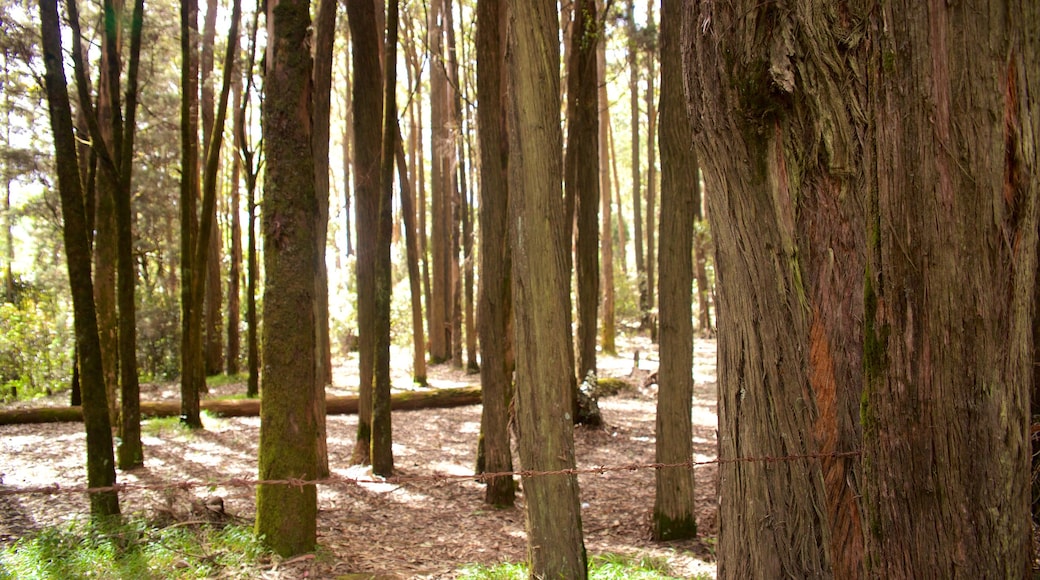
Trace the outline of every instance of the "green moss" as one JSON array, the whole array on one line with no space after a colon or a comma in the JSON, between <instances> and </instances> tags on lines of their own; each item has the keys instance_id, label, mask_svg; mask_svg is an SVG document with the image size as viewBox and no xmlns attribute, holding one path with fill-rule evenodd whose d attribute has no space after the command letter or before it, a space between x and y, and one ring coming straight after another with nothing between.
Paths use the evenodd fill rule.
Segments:
<instances>
[{"instance_id":1,"label":"green moss","mask_svg":"<svg viewBox=\"0 0 1040 580\"><path fill-rule=\"evenodd\" d=\"M602 397L618 395L619 393L633 390L633 386L623 379L608 377L597 378L598 396Z\"/></svg>"},{"instance_id":2,"label":"green moss","mask_svg":"<svg viewBox=\"0 0 1040 580\"><path fill-rule=\"evenodd\" d=\"M863 428L864 436L870 436L876 427L876 420L873 410L870 405L870 398L878 381L881 380L887 366L887 344L889 329L888 324L882 324L879 328L877 322L878 297L873 287L872 276L869 270L865 273L864 292L864 343L863 362L864 384L861 400L861 423Z\"/></svg>"},{"instance_id":3,"label":"green moss","mask_svg":"<svg viewBox=\"0 0 1040 580\"><path fill-rule=\"evenodd\" d=\"M695 538L697 534L697 527L695 518L692 514L674 519L665 514L656 511L653 515L653 535L655 540L662 541L686 539Z\"/></svg>"},{"instance_id":4,"label":"green moss","mask_svg":"<svg viewBox=\"0 0 1040 580\"><path fill-rule=\"evenodd\" d=\"M895 65L895 53L892 51L884 51L882 58L882 68L885 73L890 73L894 71Z\"/></svg>"}]
</instances>

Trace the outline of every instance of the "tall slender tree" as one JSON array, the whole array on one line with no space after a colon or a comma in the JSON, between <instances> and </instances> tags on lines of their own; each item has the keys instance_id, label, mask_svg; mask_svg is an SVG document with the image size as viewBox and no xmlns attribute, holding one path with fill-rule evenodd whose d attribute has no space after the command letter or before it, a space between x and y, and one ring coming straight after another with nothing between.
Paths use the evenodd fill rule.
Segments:
<instances>
[{"instance_id":1,"label":"tall slender tree","mask_svg":"<svg viewBox=\"0 0 1040 580\"><path fill-rule=\"evenodd\" d=\"M192 289L193 279L204 274L193 269L192 261L197 227L196 208L199 191L198 148L198 98L199 88L198 37L198 0L181 0L180 10L181 56L181 172L180 197L181 309L181 421L193 428L201 427L199 396L204 387L205 378L201 366L201 345L192 342L193 334L191 324L193 310L202 306L192 304Z\"/></svg>"},{"instance_id":2,"label":"tall slender tree","mask_svg":"<svg viewBox=\"0 0 1040 580\"><path fill-rule=\"evenodd\" d=\"M644 242L642 176L641 170L640 113L639 101L640 97L639 85L640 81L638 28L635 18L635 0L628 0L626 5L627 43L629 78L631 151L631 196L633 211L635 260L639 297L639 308L641 315L641 325L645 328L649 306Z\"/></svg>"},{"instance_id":3,"label":"tall slender tree","mask_svg":"<svg viewBox=\"0 0 1040 580\"><path fill-rule=\"evenodd\" d=\"M661 181L660 316L660 358L656 428L656 462L669 464L689 462L692 457L693 335L692 290L693 274L692 253L696 210L700 202L697 159L693 147L692 124L685 106L679 36L682 13L681 0L663 0L661 13L660 55L661 59L660 144L662 171ZM652 534L655 539L666 540L695 537L697 531L694 507L694 472L691 466L655 469L655 500L652 519Z\"/></svg>"},{"instance_id":4,"label":"tall slender tree","mask_svg":"<svg viewBox=\"0 0 1040 580\"><path fill-rule=\"evenodd\" d=\"M87 484L91 487L108 487L115 483L115 465L102 365L96 315L94 308L89 239L87 233L86 209L78 169L75 134L63 63L60 22L56 0L40 0L41 36L45 70L44 78L54 142L59 192L61 197L64 241L74 312L74 320L79 356L87 447ZM120 512L117 491L111 490L90 494L91 515L98 517L116 515Z\"/></svg>"},{"instance_id":5,"label":"tall slender tree","mask_svg":"<svg viewBox=\"0 0 1040 580\"><path fill-rule=\"evenodd\" d=\"M512 249L512 290L515 309L516 390L521 462L524 470L555 471L574 468L572 387L574 363L570 326L567 220L562 192L562 131L560 127L560 76L559 27L555 1L521 1L509 3L507 59L509 106L509 167L510 241ZM528 549L532 577L586 578L587 560L582 535L578 482L573 473L523 478L527 512Z\"/></svg>"},{"instance_id":6,"label":"tall slender tree","mask_svg":"<svg viewBox=\"0 0 1040 580\"><path fill-rule=\"evenodd\" d=\"M601 30L596 43L597 77L599 108L599 120L598 133L599 155L598 163L599 171L601 207L601 226L600 230L602 286L601 349L606 354L616 354L616 328L614 274L614 253L613 236L614 222L612 215L612 185L610 177L610 151L608 138L610 121L610 107L606 79L606 23L604 17ZM597 11L602 14L604 10L604 0L597 0Z\"/></svg>"},{"instance_id":7,"label":"tall slender tree","mask_svg":"<svg viewBox=\"0 0 1040 580\"><path fill-rule=\"evenodd\" d=\"M357 237L357 307L359 331L359 401L358 430L352 462L356 464L367 464L371 462L372 429L372 400L375 377L376 351L376 255L379 250L378 226L380 222L379 203L381 193L380 184L381 135L383 82L379 54L379 40L374 3L369 2L349 2L347 8L352 46L355 192Z\"/></svg>"},{"instance_id":8,"label":"tall slender tree","mask_svg":"<svg viewBox=\"0 0 1040 580\"><path fill-rule=\"evenodd\" d=\"M513 391L512 379L514 364L510 354L512 334L511 253L508 235L508 164L509 156L505 104L505 3L501 0L480 0L477 5L477 106L480 158L480 200L478 211L480 233L480 288L478 300L478 329L481 353L480 373L483 398L481 429L482 435L483 469L488 472L511 472L513 467L508 424ZM498 477L488 481L484 501L490 505L512 506L516 498L513 477Z\"/></svg>"},{"instance_id":9,"label":"tall slender tree","mask_svg":"<svg viewBox=\"0 0 1040 580\"><path fill-rule=\"evenodd\" d=\"M259 462L260 479L316 478L319 468L316 458L323 434L319 428L315 402L318 367L315 301L315 280L319 257L315 228L318 212L311 151L313 71L309 44L310 22L309 0L281 0L269 3L267 15L269 45L263 109L266 152L266 173L263 216L265 273L264 316L263 337L264 355ZM298 486L267 484L258 487L256 530L273 550L284 557L314 550L316 540L317 497L315 484Z\"/></svg>"},{"instance_id":10,"label":"tall slender tree","mask_svg":"<svg viewBox=\"0 0 1040 580\"><path fill-rule=\"evenodd\" d=\"M657 215L656 211L657 181L656 153L657 149L657 117L655 81L657 73L656 68L656 24L654 20L654 7L658 0L647 0L647 27L642 35L646 66L646 110L647 142L646 201L646 226L644 230L646 234L646 302L645 325L649 327L651 337L656 339L657 323L652 314L656 304L655 296L656 288L656 257Z\"/></svg>"}]
</instances>

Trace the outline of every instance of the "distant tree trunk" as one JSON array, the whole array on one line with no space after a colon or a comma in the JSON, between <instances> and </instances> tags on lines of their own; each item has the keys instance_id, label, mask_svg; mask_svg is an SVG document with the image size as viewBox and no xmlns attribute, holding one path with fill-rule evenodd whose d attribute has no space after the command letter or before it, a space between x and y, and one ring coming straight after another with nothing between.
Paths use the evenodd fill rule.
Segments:
<instances>
[{"instance_id":1,"label":"distant tree trunk","mask_svg":"<svg viewBox=\"0 0 1040 580\"><path fill-rule=\"evenodd\" d=\"M573 13L571 48L571 60L567 79L569 99L567 105L568 131L565 174L566 196L575 203L577 230L574 250L577 292L577 379L584 380L590 372L596 373L597 318L599 298L598 214L600 199L598 162L599 124L596 46L598 20L595 0L578 0Z\"/></svg>"},{"instance_id":2,"label":"distant tree trunk","mask_svg":"<svg viewBox=\"0 0 1040 580\"><path fill-rule=\"evenodd\" d=\"M429 303L430 359L434 365L450 360L452 343L451 328L452 300L451 254L452 240L451 231L452 215L451 208L453 192L452 170L454 145L450 130L450 108L446 52L444 47L446 31L445 0L433 0L430 7L429 26L431 133L432 138L431 175L432 228L430 241L432 257L431 280L431 299Z\"/></svg>"},{"instance_id":3,"label":"distant tree trunk","mask_svg":"<svg viewBox=\"0 0 1040 580\"><path fill-rule=\"evenodd\" d=\"M203 349L206 375L215 375L223 371L223 347L221 337L222 316L221 307L222 303L221 240L219 235L210 235L205 269L206 279L204 300L205 342ZM203 34L201 72L201 84L202 92L200 104L203 128L203 159L208 158L208 150L215 134L219 140L223 134L223 127L214 127L214 48L216 21L218 6L217 0L207 0L207 10L205 18ZM212 221L214 229L219 229L219 223L216 219L216 204L214 204Z\"/></svg>"},{"instance_id":4,"label":"distant tree trunk","mask_svg":"<svg viewBox=\"0 0 1040 580\"><path fill-rule=\"evenodd\" d=\"M627 29L628 39L627 43L629 75L631 144L632 197L634 229L633 236L635 244L635 259L639 298L639 308L641 315L641 328L646 329L647 317L650 308L648 288L647 271L645 258L642 207L642 191L640 157L640 143L639 76L639 48L637 42L637 28L634 9L635 0L627 0Z\"/></svg>"},{"instance_id":5,"label":"distant tree trunk","mask_svg":"<svg viewBox=\"0 0 1040 580\"><path fill-rule=\"evenodd\" d=\"M574 468L571 386L573 382L574 362L570 331L569 274L565 269L570 246L562 190L562 131L558 121L560 113L559 32L555 1L517 1L509 4L508 44L508 92L511 96L509 143L510 238L512 247L512 290L515 308L516 385L521 464L525 470L551 471ZM585 579L587 560L583 542L577 477L571 474L523 478L527 510L527 534L532 577Z\"/></svg>"},{"instance_id":6,"label":"distant tree trunk","mask_svg":"<svg viewBox=\"0 0 1040 580\"><path fill-rule=\"evenodd\" d=\"M3 263L3 299L8 302L14 302L14 289L13 263L15 259L14 246L13 226L11 212L12 185L14 174L9 157L3 156L3 168L4 192L3 205L0 209L0 219L2 217L4 242ZM4 90L4 112L5 118L4 143L9 145L12 141L11 122L13 107L10 90ZM11 50L6 46L2 48L4 60L4 76L3 80L5 88L11 81Z\"/></svg>"},{"instance_id":7,"label":"distant tree trunk","mask_svg":"<svg viewBox=\"0 0 1040 580\"><path fill-rule=\"evenodd\" d=\"M86 209L77 166L75 133L62 60L61 33L57 3L53 0L40 0L42 47L46 72L45 83L55 150L58 185L62 205L63 233L74 312L74 323L80 358L84 417L87 445L87 485L91 487L106 487L116 482L111 427L108 414L96 315L94 308L89 239L87 233ZM109 491L90 495L91 514L95 517L118 515L120 511L117 492ZM74 7L70 6L70 18L78 19L78 14L73 15Z\"/></svg>"},{"instance_id":8,"label":"distant tree trunk","mask_svg":"<svg viewBox=\"0 0 1040 580\"><path fill-rule=\"evenodd\" d=\"M351 256L355 254L351 221L352 212L351 207L353 156L352 152L353 132L352 78L350 67L350 57L348 53L344 58L343 85L343 117L342 150L344 189L344 217L346 245L346 255ZM345 26L342 32L344 45L351 44L349 26Z\"/></svg>"},{"instance_id":9,"label":"distant tree trunk","mask_svg":"<svg viewBox=\"0 0 1040 580\"><path fill-rule=\"evenodd\" d=\"M231 255L228 282L228 307L226 372L230 377L239 373L239 364L241 345L240 325L241 321L241 269L243 257L240 211L241 200L240 187L242 164L237 137L244 129L244 113L242 103L242 78L241 63L236 61L232 87L232 99L233 131L235 147L232 153L232 171L229 196L230 204ZM240 49L240 38L230 39L235 45L237 53Z\"/></svg>"},{"instance_id":10,"label":"distant tree trunk","mask_svg":"<svg viewBox=\"0 0 1040 580\"><path fill-rule=\"evenodd\" d=\"M395 150L400 185L401 205L404 223L408 273L409 279L413 329L413 381L419 385L427 385L424 321L422 306L422 282L419 266L418 244L415 220L415 201L401 134L399 126L396 127Z\"/></svg>"},{"instance_id":11,"label":"distant tree trunk","mask_svg":"<svg viewBox=\"0 0 1040 580\"><path fill-rule=\"evenodd\" d=\"M646 52L647 78L646 99L647 113L647 185L646 228L646 283L647 305L644 326L648 327L652 340L657 341L657 325L652 313L655 307L656 273L655 237L657 233L656 214L656 179L657 115L655 99L655 54L652 49ZM648 26L653 25L655 0L648 0Z\"/></svg>"},{"instance_id":12,"label":"distant tree trunk","mask_svg":"<svg viewBox=\"0 0 1040 580\"><path fill-rule=\"evenodd\" d=\"M382 80L375 10L372 2L348 2L347 9L351 35L353 62L353 99L355 188L357 239L357 277L359 341L360 408L356 443L352 458L353 464L367 464L371 462L372 429L372 407L377 345L376 292L376 256L379 251L380 195L380 172L382 105Z\"/></svg>"},{"instance_id":13,"label":"distant tree trunk","mask_svg":"<svg viewBox=\"0 0 1040 580\"><path fill-rule=\"evenodd\" d=\"M619 250L619 259L623 273L627 277L628 270L627 259L627 226L624 215L624 208L621 195L620 181L617 164L617 150L612 127L608 122L607 127L607 131L609 143L609 154L615 192L617 212L617 226L616 230L618 239L617 247Z\"/></svg>"},{"instance_id":14,"label":"distant tree trunk","mask_svg":"<svg viewBox=\"0 0 1040 580\"><path fill-rule=\"evenodd\" d=\"M711 250L707 234L704 230L707 225L701 209L702 202L696 209L696 218L697 230L695 234L695 269L697 288L699 329L703 332L711 333L713 328L711 321L711 296L715 293L707 275L707 263ZM699 188L699 175L697 179Z\"/></svg>"},{"instance_id":15,"label":"distant tree trunk","mask_svg":"<svg viewBox=\"0 0 1040 580\"><path fill-rule=\"evenodd\" d=\"M390 406L390 305L392 294L392 267L390 254L392 222L393 173L397 129L396 80L399 9L397 0L389 0L384 56L384 89L382 145L380 169L380 193L377 203L378 210L377 235L377 251L375 261L375 377L373 395L371 460L374 475L393 476L392 428Z\"/></svg>"},{"instance_id":16,"label":"distant tree trunk","mask_svg":"<svg viewBox=\"0 0 1040 580\"><path fill-rule=\"evenodd\" d=\"M246 175L247 203L247 286L246 293L247 311L246 315L247 333L247 364L248 370L247 397L253 398L259 395L259 349L257 333L258 329L256 298L259 272L256 245L256 191L260 166L260 151L251 148L245 131L246 114L250 106L250 95L253 84L259 13L255 13L250 34L249 55L244 68L246 83L239 115L242 121L236 134L236 139Z\"/></svg>"},{"instance_id":17,"label":"distant tree trunk","mask_svg":"<svg viewBox=\"0 0 1040 580\"><path fill-rule=\"evenodd\" d=\"M119 397L119 354L117 296L118 236L115 202L119 186L118 177L110 165L109 170L96 173L96 194L94 250L94 292L110 421L112 425L119 425L120 402ZM119 111L119 89L120 83L122 39L119 27L123 12L123 2L108 0L108 15L112 20L105 23L105 31L102 35L102 56L100 60L97 105L97 123L100 128L100 141L94 148L105 147L108 152L115 152L117 136L113 131ZM108 163L116 162L109 156Z\"/></svg>"},{"instance_id":18,"label":"distant tree trunk","mask_svg":"<svg viewBox=\"0 0 1040 580\"><path fill-rule=\"evenodd\" d=\"M512 379L514 364L509 355L512 334L511 255L508 233L509 224L508 215L508 134L505 112L505 3L500 0L479 0L477 7L476 45L478 118L481 184L478 212L480 232L480 285L477 320L481 354L480 370L483 401L481 421L483 472L511 472L513 468L510 444L509 409L513 392ZM488 481L484 501L490 505L513 506L515 501L515 485L512 477L499 477Z\"/></svg>"},{"instance_id":19,"label":"distant tree trunk","mask_svg":"<svg viewBox=\"0 0 1040 580\"><path fill-rule=\"evenodd\" d=\"M603 290L601 336L600 341L603 354L616 355L616 329L614 275L614 249L613 242L612 193L609 166L609 157L610 153L608 137L610 121L609 100L606 83L606 62L605 53L606 39L601 28L596 44L597 76L599 111L598 140L599 153L598 162L602 219L600 231L602 286ZM597 0L597 9L602 15L603 9L603 0Z\"/></svg>"},{"instance_id":20,"label":"distant tree trunk","mask_svg":"<svg viewBox=\"0 0 1040 580\"><path fill-rule=\"evenodd\" d=\"M202 308L202 304L192 304L192 285L195 277L204 276L206 272L196 270L192 262L197 227L196 208L199 189L198 152L198 11L197 0L181 0L181 49L182 59L181 82L181 177L180 200L182 336L181 341L181 397L182 409L181 420L190 427L197 428L202 427L199 406L199 395L204 387L205 378L201 368L201 345L192 342L193 334L191 323L194 308Z\"/></svg>"},{"instance_id":21,"label":"distant tree trunk","mask_svg":"<svg viewBox=\"0 0 1040 580\"><path fill-rule=\"evenodd\" d=\"M693 460L691 409L694 384L693 375L693 323L692 302L694 222L700 202L697 159L693 149L693 130L685 104L679 36L682 13L681 0L664 0L662 4L660 38L661 74L660 112L661 116L660 146L662 167L661 186L660 318L660 353L656 429L656 461L660 463L685 463ZM696 537L694 471L691 466L655 470L655 499L651 528L652 536L659 541Z\"/></svg>"},{"instance_id":22,"label":"distant tree trunk","mask_svg":"<svg viewBox=\"0 0 1040 580\"><path fill-rule=\"evenodd\" d=\"M122 142L116 151L119 167L120 186L116 198L116 217L118 233L118 295L119 317L119 346L121 397L118 450L118 464L122 470L132 469L143 465L143 448L141 440L140 415L140 394L137 362L135 272L136 263L133 254L133 219L131 210L132 192L132 173L138 87L138 75L142 38L144 0L135 0L131 22L131 43L127 82L127 96L125 125L116 132Z\"/></svg>"},{"instance_id":23,"label":"distant tree trunk","mask_svg":"<svg viewBox=\"0 0 1040 580\"><path fill-rule=\"evenodd\" d=\"M283 0L268 5L268 53L263 114L267 157L263 215L265 271L266 275L263 336L265 367L262 392L259 473L260 479L314 478L319 474L316 459L322 435L314 412L318 367L316 342L315 287L319 245L314 227L318 213L311 148L312 64L308 39L310 21L309 0ZM315 548L317 508L316 486L262 485L257 488L256 531L275 552L285 557L311 551Z\"/></svg>"},{"instance_id":24,"label":"distant tree trunk","mask_svg":"<svg viewBox=\"0 0 1040 580\"><path fill-rule=\"evenodd\" d=\"M456 39L453 11L453 0L445 0L445 30L447 38L448 59L447 63L449 80L448 89L451 108L449 133L453 141L454 157L449 164L451 177L450 202L451 252L449 259L451 276L451 329L452 363L455 368L463 368L464 322L463 288L464 281L459 257L462 251L463 226L467 191L461 98L462 92L457 55L458 51Z\"/></svg>"},{"instance_id":25,"label":"distant tree trunk","mask_svg":"<svg viewBox=\"0 0 1040 580\"><path fill-rule=\"evenodd\" d=\"M1034 2L1012 2L987 10L975 4L903 2L882 5L869 19L868 46L876 47L866 83L871 89L870 127L874 130L876 181L866 201L866 226L867 252L864 325L863 464L867 573L887 577L1029 577L1031 558L1029 510L1029 390L1032 374L1031 303L1035 286L1040 155L1035 147L1040 130L1040 39L1040 7Z\"/></svg>"},{"instance_id":26,"label":"distant tree trunk","mask_svg":"<svg viewBox=\"0 0 1040 580\"><path fill-rule=\"evenodd\" d=\"M318 443L318 472L323 477L330 475L326 445L325 386L332 383L332 363L329 310L328 272L325 258L327 250L328 227L330 208L330 167L329 156L331 129L330 125L332 80L337 0L320 0L316 10L314 27L313 100L313 117L312 150L314 165L314 178L318 209L315 226L317 243L317 272L315 277L316 355L317 364L315 390L315 415L319 432Z\"/></svg>"}]
</instances>

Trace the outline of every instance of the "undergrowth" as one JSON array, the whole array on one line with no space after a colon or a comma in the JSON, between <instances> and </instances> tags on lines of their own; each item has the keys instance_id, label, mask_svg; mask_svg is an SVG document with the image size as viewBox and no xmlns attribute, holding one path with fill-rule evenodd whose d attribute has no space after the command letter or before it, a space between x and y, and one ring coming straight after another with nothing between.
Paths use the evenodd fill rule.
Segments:
<instances>
[{"instance_id":1,"label":"undergrowth","mask_svg":"<svg viewBox=\"0 0 1040 580\"><path fill-rule=\"evenodd\" d=\"M666 560L662 558L645 556L637 557L619 554L604 554L591 557L587 574L590 580L670 580L675 579ZM502 563L492 566L470 564L461 568L459 578L465 580L526 580L529 576L528 566L524 563ZM703 578L709 578L706 574Z\"/></svg>"},{"instance_id":2,"label":"undergrowth","mask_svg":"<svg viewBox=\"0 0 1040 580\"><path fill-rule=\"evenodd\" d=\"M269 562L270 554L255 537L251 528L234 525L219 527L207 525L175 525L158 529L144 519L133 518L123 523L92 523L88 521L77 521L66 525L48 527L22 539L0 551L0 580L105 578L133 580L142 579L180 579L213 577L255 578L262 573L261 566Z\"/></svg>"}]
</instances>

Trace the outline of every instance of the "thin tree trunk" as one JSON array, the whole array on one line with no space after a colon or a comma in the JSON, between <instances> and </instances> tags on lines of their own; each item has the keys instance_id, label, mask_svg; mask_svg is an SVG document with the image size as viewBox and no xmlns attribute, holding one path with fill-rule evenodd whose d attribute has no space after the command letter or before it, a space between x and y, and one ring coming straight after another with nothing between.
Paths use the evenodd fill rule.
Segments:
<instances>
[{"instance_id":1,"label":"thin tree trunk","mask_svg":"<svg viewBox=\"0 0 1040 580\"><path fill-rule=\"evenodd\" d=\"M255 13L250 34L249 55L244 68L246 83L239 116L242 120L236 138L240 154L246 174L247 202L247 288L246 292L247 310L246 316L247 332L247 364L248 370L247 397L252 398L259 396L259 362L258 327L256 301L259 271L256 244L256 191L260 166L260 147L252 149L248 140L245 129L246 123L246 114L249 109L253 80L259 13Z\"/></svg>"},{"instance_id":2,"label":"thin tree trunk","mask_svg":"<svg viewBox=\"0 0 1040 580\"><path fill-rule=\"evenodd\" d=\"M693 460L691 407L693 392L693 329L692 302L694 222L700 202L697 159L692 147L693 129L685 104L679 36L682 13L681 0L665 0L662 4L660 42L661 68L661 126L660 141L662 172L661 195L660 308L660 361L656 423L656 461L660 463L685 463ZM659 541L696 537L694 470L685 466L655 470L655 498L651 529L653 537Z\"/></svg>"},{"instance_id":3,"label":"thin tree trunk","mask_svg":"<svg viewBox=\"0 0 1040 580\"><path fill-rule=\"evenodd\" d=\"M422 302L421 276L419 270L418 244L415 220L415 201L401 134L399 125L396 129L395 150L401 199L401 207L403 216L411 303L413 330L413 381L419 385L427 385L425 353L425 338Z\"/></svg>"},{"instance_id":4,"label":"thin tree trunk","mask_svg":"<svg viewBox=\"0 0 1040 580\"><path fill-rule=\"evenodd\" d=\"M451 243L449 256L450 286L449 309L452 363L455 368L463 368L463 281L459 259L462 244L461 235L464 206L462 199L466 193L464 158L462 143L461 88L459 81L457 50L453 11L453 0L445 0L444 23L447 46L448 103L450 110L448 114L448 134L451 141L451 151L448 156L445 173L448 194L447 203Z\"/></svg>"},{"instance_id":5,"label":"thin tree trunk","mask_svg":"<svg viewBox=\"0 0 1040 580\"><path fill-rule=\"evenodd\" d=\"M392 446L392 427L390 406L390 305L392 294L392 267L390 255L392 220L393 174L397 129L396 80L399 9L398 0L390 0L384 54L384 114L380 174L380 193L378 201L377 246L375 269L375 342L375 377L373 393L372 440L371 456L373 473L382 476L392 476L394 469Z\"/></svg>"},{"instance_id":6,"label":"thin tree trunk","mask_svg":"<svg viewBox=\"0 0 1040 580\"><path fill-rule=\"evenodd\" d=\"M221 338L222 316L222 276L220 264L221 240L219 234L209 236L205 273L206 278L204 301L205 340L203 354L206 375L215 375L223 371L223 347ZM208 159L208 150L213 137L222 138L224 128L214 126L215 93L214 88L214 47L218 6L218 0L207 0L207 10L204 22L201 68L201 99L200 103L203 132L203 159ZM214 214L212 221L214 229L219 231L219 222Z\"/></svg>"},{"instance_id":7,"label":"thin tree trunk","mask_svg":"<svg viewBox=\"0 0 1040 580\"><path fill-rule=\"evenodd\" d=\"M509 355L512 335L511 254L509 241L508 138L505 110L505 79L506 3L502 0L479 0L477 7L477 108L480 156L481 186L478 213L480 232L480 284L477 321L481 352L480 372L484 403L482 409L480 455L484 460L477 470L494 473L511 472L513 468L510 445L509 410L513 396L512 374L515 366ZM495 478L487 482L484 500L489 505L512 506L515 501L515 485L512 476Z\"/></svg>"},{"instance_id":8,"label":"thin tree trunk","mask_svg":"<svg viewBox=\"0 0 1040 580\"><path fill-rule=\"evenodd\" d=\"M449 96L445 45L445 0L434 0L430 8L429 19L430 90L432 152L431 175L431 190L432 218L430 243L432 256L431 279L431 299L429 303L430 360L434 365L450 360L452 343L451 330L452 297L451 258L451 213L452 185L451 170L454 147L450 132L449 117Z\"/></svg>"},{"instance_id":9,"label":"thin tree trunk","mask_svg":"<svg viewBox=\"0 0 1040 580\"><path fill-rule=\"evenodd\" d=\"M242 159L238 152L237 136L244 131L244 113L242 103L242 78L241 63L236 59L232 88L232 99L233 131L235 147L232 156L232 170L229 196L230 200L230 218L231 240L230 272L228 278L228 307L226 372L230 377L239 373L239 364L241 345L240 325L241 321L241 269L243 257L240 211L241 200L240 187L242 168ZM240 49L240 37L231 40L236 45L236 54Z\"/></svg>"},{"instance_id":10,"label":"thin tree trunk","mask_svg":"<svg viewBox=\"0 0 1040 580\"><path fill-rule=\"evenodd\" d=\"M606 60L605 55L606 39L603 29L597 39L596 48L599 119L598 134L599 152L598 161L601 208L601 221L600 236L603 297L601 315L602 320L600 341L603 354L616 355L616 327L615 308L612 194L609 164L610 153L608 136L610 121L609 100L606 83ZM597 0L597 10L601 15L604 9L603 0ZM599 25L605 27L605 22Z\"/></svg>"},{"instance_id":11,"label":"thin tree trunk","mask_svg":"<svg viewBox=\"0 0 1040 580\"><path fill-rule=\"evenodd\" d=\"M87 485L91 487L108 487L116 482L111 429L108 413L96 316L94 308L89 239L83 193L79 177L71 109L62 61L61 32L57 3L53 0L40 0L42 47L46 72L45 82L52 132L54 137L57 177L62 206L63 235L74 311L74 323L80 357L84 417L87 445ZM118 515L120 511L117 492L109 491L90 495L91 515L97 517ZM77 22L79 18L75 3L71 1L69 18Z\"/></svg>"},{"instance_id":12,"label":"thin tree trunk","mask_svg":"<svg viewBox=\"0 0 1040 580\"><path fill-rule=\"evenodd\" d=\"M657 341L657 322L653 314L655 307L656 272L655 237L657 233L656 214L657 177L656 172L657 124L657 113L655 99L655 53L649 50L646 54L647 76L646 102L647 110L647 180L646 235L646 283L647 305L644 326L649 328L652 340ZM648 26L654 26L654 6L658 0L649 0L647 7Z\"/></svg>"},{"instance_id":13,"label":"thin tree trunk","mask_svg":"<svg viewBox=\"0 0 1040 580\"><path fill-rule=\"evenodd\" d=\"M314 120L311 145L314 164L314 184L318 207L315 226L317 243L317 258L315 283L316 351L315 416L319 433L318 442L318 472L323 477L330 473L326 444L325 397L325 386L332 383L332 362L329 314L328 272L326 262L330 199L330 172L329 153L332 79L334 55L333 51L336 25L336 0L321 0L318 5L314 22L313 105L312 116Z\"/></svg>"},{"instance_id":14,"label":"thin tree trunk","mask_svg":"<svg viewBox=\"0 0 1040 580\"><path fill-rule=\"evenodd\" d=\"M643 206L640 158L641 147L640 143L639 76L639 48L637 44L637 29L634 10L635 0L627 0L627 42L629 77L631 144L631 191L633 210L635 253L635 260L639 298L640 321L641 328L646 329L647 317L650 308L649 301L647 273L644 244L642 204Z\"/></svg>"},{"instance_id":15,"label":"thin tree trunk","mask_svg":"<svg viewBox=\"0 0 1040 580\"><path fill-rule=\"evenodd\" d=\"M382 105L382 72L380 68L378 35L374 6L368 2L350 2L347 6L351 35L353 62L353 97L355 188L357 239L357 260L360 398L361 404L355 448L352 457L353 464L366 464L371 463L373 390L375 386L377 335L376 302L377 298L376 257L380 249L380 172Z\"/></svg>"},{"instance_id":16,"label":"thin tree trunk","mask_svg":"<svg viewBox=\"0 0 1040 580\"><path fill-rule=\"evenodd\" d=\"M574 468L572 404L571 395L574 367L570 328L569 275L565 268L570 247L562 190L562 131L558 121L560 112L559 35L555 1L511 2L508 17L508 92L512 97L509 122L510 243L513 249L512 291L516 310L515 323L517 413L520 436L520 455L523 469L550 471ZM522 478L527 508L527 534L532 577L585 579L587 560L583 542L577 477L562 475Z\"/></svg>"},{"instance_id":17,"label":"thin tree trunk","mask_svg":"<svg viewBox=\"0 0 1040 580\"><path fill-rule=\"evenodd\" d=\"M608 123L607 128L608 138L610 145L610 160L613 179L617 210L617 225L619 257L623 273L627 279L628 270L627 259L627 225L624 218L624 207L622 202L619 176L617 164L617 152L616 145L613 133L612 125Z\"/></svg>"},{"instance_id":18,"label":"thin tree trunk","mask_svg":"<svg viewBox=\"0 0 1040 580\"><path fill-rule=\"evenodd\" d=\"M598 230L599 190L598 152L599 123L596 51L597 16L595 0L577 0L574 10L572 29L575 36L571 41L572 49L568 80L569 101L567 107L568 131L565 174L566 197L575 204L577 226L575 256L578 310L577 335L577 378L582 381L596 371L597 320L599 296Z\"/></svg>"},{"instance_id":19,"label":"thin tree trunk","mask_svg":"<svg viewBox=\"0 0 1040 580\"><path fill-rule=\"evenodd\" d=\"M192 342L193 334L191 324L194 309L203 307L192 303L192 288L194 277L204 276L204 271L197 271L192 263L197 225L196 220L196 200L199 192L198 149L198 14L197 0L181 0L181 51L182 59L181 82L181 173L180 206L181 301L182 305L181 370L181 385L182 421L190 427L197 428L202 427L199 406L199 394L203 388L204 376L200 378L200 361L196 355L201 346Z\"/></svg>"},{"instance_id":20,"label":"thin tree trunk","mask_svg":"<svg viewBox=\"0 0 1040 580\"><path fill-rule=\"evenodd\" d=\"M345 50L344 55L343 86L343 118L342 149L344 189L344 216L346 247L346 253L349 257L355 254L352 229L351 210L353 160L353 128L352 77L350 68L350 56ZM347 46L351 43L349 25L343 28L343 41Z\"/></svg>"}]
</instances>

